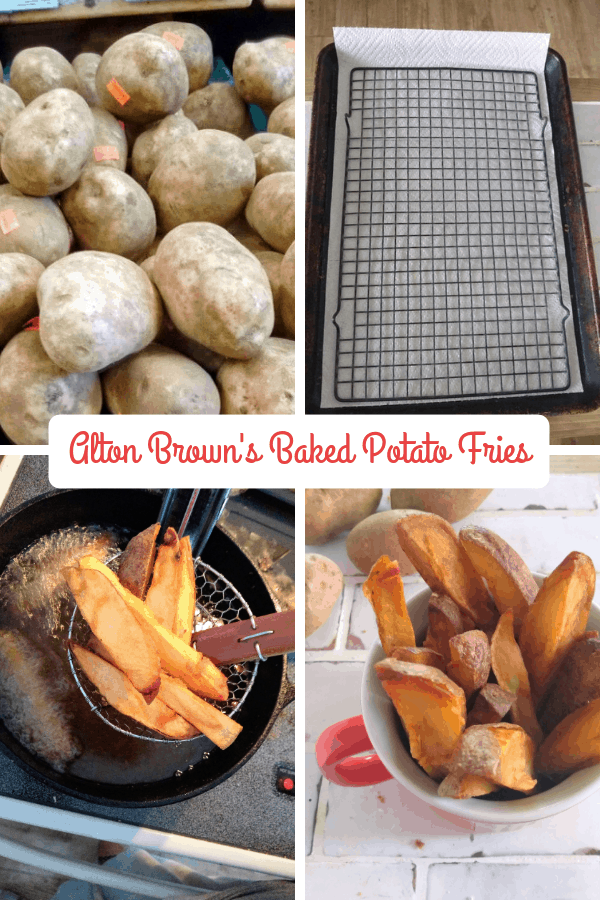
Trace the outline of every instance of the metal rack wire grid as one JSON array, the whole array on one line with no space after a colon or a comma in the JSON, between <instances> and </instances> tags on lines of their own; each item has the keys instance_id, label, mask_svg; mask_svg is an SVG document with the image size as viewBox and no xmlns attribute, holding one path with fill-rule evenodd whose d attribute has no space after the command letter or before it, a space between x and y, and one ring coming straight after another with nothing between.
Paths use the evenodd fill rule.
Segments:
<instances>
[{"instance_id":1,"label":"metal rack wire grid","mask_svg":"<svg viewBox=\"0 0 600 900\"><path fill-rule=\"evenodd\" d=\"M562 299L555 231L537 79L535 73L460 69L360 69L351 72L338 301L334 322L337 330L335 393L337 400L360 401L476 396L566 390L571 382L564 323L569 313Z\"/></svg>"}]
</instances>

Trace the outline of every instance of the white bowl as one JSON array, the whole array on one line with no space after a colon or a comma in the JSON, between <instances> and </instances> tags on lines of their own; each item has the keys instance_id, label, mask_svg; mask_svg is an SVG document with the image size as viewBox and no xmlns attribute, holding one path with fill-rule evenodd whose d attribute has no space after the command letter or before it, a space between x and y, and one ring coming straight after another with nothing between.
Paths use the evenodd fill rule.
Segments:
<instances>
[{"instance_id":1,"label":"white bowl","mask_svg":"<svg viewBox=\"0 0 600 900\"><path fill-rule=\"evenodd\" d=\"M414 794L431 806L445 814L475 823L487 823L491 825L512 826L545 818L567 810L586 798L600 788L600 765L596 765L572 774L561 783L539 794L510 801L474 798L466 800L439 797L437 791L438 785L416 763L403 744L399 718L375 671L375 664L386 657L380 644L377 640L370 650L363 676L361 695L362 714L369 738L381 761L392 776ZM425 589L407 603L418 644L424 639L427 623L427 608L431 590ZM587 628L600 631L600 609L592 605ZM539 585L544 577L536 575Z\"/></svg>"}]
</instances>

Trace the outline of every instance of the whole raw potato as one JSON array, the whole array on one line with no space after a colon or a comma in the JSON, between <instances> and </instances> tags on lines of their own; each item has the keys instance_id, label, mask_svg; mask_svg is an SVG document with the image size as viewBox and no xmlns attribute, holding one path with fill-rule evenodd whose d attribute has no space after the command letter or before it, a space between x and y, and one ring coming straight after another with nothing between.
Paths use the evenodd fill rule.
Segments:
<instances>
[{"instance_id":1,"label":"whole raw potato","mask_svg":"<svg viewBox=\"0 0 600 900\"><path fill-rule=\"evenodd\" d=\"M10 71L10 85L20 96L26 105L39 96L56 88L65 88L77 92L81 91L81 86L74 68L62 54L52 48L40 46L22 50L14 57Z\"/></svg>"},{"instance_id":2,"label":"whole raw potato","mask_svg":"<svg viewBox=\"0 0 600 900\"><path fill-rule=\"evenodd\" d=\"M267 275L257 259L222 227L206 222L184 224L170 232L162 241L155 256L154 278L173 323L180 332L218 353L237 359L247 359L257 355L272 330L274 315L271 291Z\"/></svg>"},{"instance_id":3,"label":"whole raw potato","mask_svg":"<svg viewBox=\"0 0 600 900\"><path fill-rule=\"evenodd\" d=\"M256 43L248 42L241 45L236 51L232 68L232 72L236 88L241 97L248 103L256 104L268 114L277 106L295 93L295 41L291 37L280 36L266 39Z\"/></svg>"},{"instance_id":4,"label":"whole raw potato","mask_svg":"<svg viewBox=\"0 0 600 900\"><path fill-rule=\"evenodd\" d=\"M26 107L18 93L5 84L0 84L0 147L4 135L10 123L18 113Z\"/></svg>"},{"instance_id":5,"label":"whole raw potato","mask_svg":"<svg viewBox=\"0 0 600 900\"><path fill-rule=\"evenodd\" d=\"M275 252L260 236L255 230L251 228L243 214L227 226L227 231L255 255L262 252Z\"/></svg>"},{"instance_id":6,"label":"whole raw potato","mask_svg":"<svg viewBox=\"0 0 600 900\"><path fill-rule=\"evenodd\" d=\"M295 170L295 143L293 139L280 134L270 134L265 131L248 137L246 141L254 153L257 173L257 182L267 175L278 172Z\"/></svg>"},{"instance_id":7,"label":"whole raw potato","mask_svg":"<svg viewBox=\"0 0 600 900\"><path fill-rule=\"evenodd\" d=\"M38 281L45 267L37 260L32 257L19 253L1 253L0 258L0 346L4 346L20 329L26 322L37 314L37 297L36 290Z\"/></svg>"},{"instance_id":8,"label":"whole raw potato","mask_svg":"<svg viewBox=\"0 0 600 900\"><path fill-rule=\"evenodd\" d=\"M18 227L14 227L5 234L0 230L0 253L23 253L40 261L44 266L48 266L69 253L71 242L68 225L59 207L49 198L28 197L10 185L1 185L0 190L0 213L4 213Z\"/></svg>"},{"instance_id":9,"label":"whole raw potato","mask_svg":"<svg viewBox=\"0 0 600 900\"><path fill-rule=\"evenodd\" d=\"M40 336L45 350L58 366L72 372L97 372L142 349L154 339L161 325L162 312L159 300L146 273L133 262L117 255L95 251L84 251L69 255L46 269L38 283L38 302L40 310Z\"/></svg>"},{"instance_id":10,"label":"whole raw potato","mask_svg":"<svg viewBox=\"0 0 600 900\"><path fill-rule=\"evenodd\" d=\"M48 196L66 189L77 180L91 153L94 139L94 119L86 101L72 90L59 88L43 94L33 101L12 120L4 136L1 157L2 170L11 184L23 193L34 196Z\"/></svg>"},{"instance_id":11,"label":"whole raw potato","mask_svg":"<svg viewBox=\"0 0 600 900\"><path fill-rule=\"evenodd\" d=\"M291 97L275 108L269 117L267 125L267 133L278 133L291 138L295 138L295 97Z\"/></svg>"},{"instance_id":12,"label":"whole raw potato","mask_svg":"<svg viewBox=\"0 0 600 900\"><path fill-rule=\"evenodd\" d=\"M181 108L189 90L189 81L186 66L180 53L170 42L154 34L138 32L119 39L106 50L96 73L96 87L102 106L121 119L137 123L149 123L168 114L174 113ZM108 89L110 84L114 93Z\"/></svg>"},{"instance_id":13,"label":"whole raw potato","mask_svg":"<svg viewBox=\"0 0 600 900\"><path fill-rule=\"evenodd\" d=\"M100 99L96 89L95 78L97 70L101 60L101 56L96 53L85 52L79 54L73 59L72 66L77 76L79 84L79 91L89 105L93 107L100 105Z\"/></svg>"},{"instance_id":14,"label":"whole raw potato","mask_svg":"<svg viewBox=\"0 0 600 900\"><path fill-rule=\"evenodd\" d=\"M458 521L477 509L486 497L491 493L491 489L408 489L391 489L390 498L392 509L411 509L424 511L437 514L451 523Z\"/></svg>"},{"instance_id":15,"label":"whole raw potato","mask_svg":"<svg viewBox=\"0 0 600 900\"><path fill-rule=\"evenodd\" d=\"M103 374L102 381L105 400L111 412L118 415L161 414L218 415L220 408L219 393L211 376L192 360L172 349L156 344L152 344L139 353L119 363Z\"/></svg>"},{"instance_id":16,"label":"whole raw potato","mask_svg":"<svg viewBox=\"0 0 600 900\"><path fill-rule=\"evenodd\" d=\"M281 316L286 336L294 340L295 334L295 240L287 250L282 260L280 273L281 279L281 289L280 306Z\"/></svg>"},{"instance_id":17,"label":"whole raw potato","mask_svg":"<svg viewBox=\"0 0 600 900\"><path fill-rule=\"evenodd\" d=\"M92 153L89 161L97 165L125 171L127 163L128 151L127 141L124 132L116 118L107 111L100 107L93 107L91 110L94 121L94 137Z\"/></svg>"},{"instance_id":18,"label":"whole raw potato","mask_svg":"<svg viewBox=\"0 0 600 900\"><path fill-rule=\"evenodd\" d=\"M294 414L295 395L295 347L294 342L272 336L266 342L260 354L249 361L225 360L217 375L217 383L220 389L223 414L261 415L268 414L277 414L290 415Z\"/></svg>"},{"instance_id":19,"label":"whole raw potato","mask_svg":"<svg viewBox=\"0 0 600 900\"><path fill-rule=\"evenodd\" d=\"M248 222L272 248L284 254L295 239L295 172L281 172L265 176L255 187L246 207L245 214Z\"/></svg>"},{"instance_id":20,"label":"whole raw potato","mask_svg":"<svg viewBox=\"0 0 600 900\"><path fill-rule=\"evenodd\" d=\"M168 116L151 126L139 135L134 144L132 154L132 174L136 181L146 189L150 177L164 154L178 141L187 136L196 132L198 128L180 110L177 114Z\"/></svg>"},{"instance_id":21,"label":"whole raw potato","mask_svg":"<svg viewBox=\"0 0 600 900\"><path fill-rule=\"evenodd\" d=\"M387 555L390 559L398 562L401 575L411 574L416 571L402 550L398 541L395 525L401 517L396 510L387 510L369 516L361 521L352 528L346 540L346 548L349 558L360 571L368 573L376 561L383 555Z\"/></svg>"},{"instance_id":22,"label":"whole raw potato","mask_svg":"<svg viewBox=\"0 0 600 900\"><path fill-rule=\"evenodd\" d=\"M273 298L275 317L274 332L277 327L278 315L279 297L281 289L281 281L280 276L281 262L284 256L274 251L269 250L267 251L259 251L254 254L267 273Z\"/></svg>"},{"instance_id":23,"label":"whole raw potato","mask_svg":"<svg viewBox=\"0 0 600 900\"><path fill-rule=\"evenodd\" d=\"M194 92L189 95L183 106L183 111L186 117L194 123L198 129L213 129L232 133L243 139L253 134L254 129L248 108L238 94L234 86L226 82L214 82L201 89Z\"/></svg>"},{"instance_id":24,"label":"whole raw potato","mask_svg":"<svg viewBox=\"0 0 600 900\"><path fill-rule=\"evenodd\" d=\"M305 554L305 636L308 637L318 629L328 618L343 589L344 581L343 575L340 569L334 562L319 554Z\"/></svg>"},{"instance_id":25,"label":"whole raw potato","mask_svg":"<svg viewBox=\"0 0 600 900\"><path fill-rule=\"evenodd\" d=\"M324 544L333 539L343 532L354 527L357 523L374 513L380 503L382 495L382 489L306 489L305 494L305 539L307 544L314 545Z\"/></svg>"},{"instance_id":26,"label":"whole raw potato","mask_svg":"<svg viewBox=\"0 0 600 900\"><path fill-rule=\"evenodd\" d=\"M186 222L210 222L224 226L230 223L241 213L249 199L255 183L256 169L252 151L240 138L225 132L205 128L180 140L161 159L151 176L148 185L148 192L156 207L160 229L165 233Z\"/></svg>"},{"instance_id":27,"label":"whole raw potato","mask_svg":"<svg viewBox=\"0 0 600 900\"><path fill-rule=\"evenodd\" d=\"M141 31L158 35L162 37L167 34L166 39L175 45L179 51L187 68L190 92L198 90L207 84L213 69L213 53L211 40L207 33L200 27L191 23L175 21L169 21L152 24ZM173 35L177 36L180 40L174 42Z\"/></svg>"},{"instance_id":28,"label":"whole raw potato","mask_svg":"<svg viewBox=\"0 0 600 900\"><path fill-rule=\"evenodd\" d=\"M81 248L85 250L99 250L133 259L139 257L154 241L156 233L156 218L152 202L141 186L125 172L102 166L88 165L77 182L62 195L62 210L72 228Z\"/></svg>"},{"instance_id":29,"label":"whole raw potato","mask_svg":"<svg viewBox=\"0 0 600 900\"><path fill-rule=\"evenodd\" d=\"M23 331L14 336L0 354L0 425L14 444L46 444L48 440L48 423L55 414L99 414L102 406L102 396L100 380L96 373L74 374L63 370L48 358L40 342L39 331Z\"/></svg>"}]
</instances>

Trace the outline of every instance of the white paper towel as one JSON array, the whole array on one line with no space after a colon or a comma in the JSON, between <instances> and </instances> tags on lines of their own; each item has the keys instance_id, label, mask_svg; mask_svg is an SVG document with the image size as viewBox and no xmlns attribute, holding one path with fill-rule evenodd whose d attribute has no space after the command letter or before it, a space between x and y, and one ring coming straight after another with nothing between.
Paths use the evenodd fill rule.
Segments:
<instances>
[{"instance_id":1,"label":"white paper towel","mask_svg":"<svg viewBox=\"0 0 600 900\"><path fill-rule=\"evenodd\" d=\"M387 108L393 113L398 109L393 98L411 96L398 88L413 85L412 100L400 100L413 109L401 114L413 115L415 108L423 107L427 110L452 103L452 91L442 90L447 86L442 77L464 78L469 90L469 102L479 109L474 113L478 118L487 115L483 104L471 98L494 97L494 73L485 76L489 84L472 83L473 78L482 79L481 75L453 73L447 70L501 70L519 73L535 73L535 75L495 76L498 82L508 81L508 89L515 78L520 92L526 91L528 100L527 128L532 136L539 139L543 132L544 144L537 142L545 149L545 159L530 164L531 177L548 179L549 189L547 219L551 224L541 230L540 243L556 243L558 250L558 270L553 262L556 297L548 318L559 322L568 315L565 325L566 342L562 352L569 361L570 379L569 391L581 390L581 380L575 341L563 238L544 76L544 71L549 41L549 35L512 33L431 31L413 30L335 28L334 33L339 69L334 164L332 191L324 337L322 406L364 406L350 397L358 397L371 403L384 405L401 400L408 403L434 398L453 403L462 396L473 395L493 396L509 394L516 397L532 391L563 390L567 375L527 375L535 365L544 372L544 361L528 362L527 353L544 357L544 341L552 343L556 338L541 335L542 348L533 349L539 323L535 320L518 323L521 333L517 340L524 343L524 361L515 363L510 358L510 350L502 347L503 331L510 330L515 315L524 314L506 307L490 311L480 299L469 297L466 311L460 298L461 286L457 288L459 304L451 296L453 285L442 284L445 296L441 296L440 278L436 274L428 275L429 257L434 258L430 268L455 266L457 270L448 280L464 281L470 276L471 250L463 247L456 252L457 259L441 260L444 251L436 250L436 228L426 224L422 231L434 236L423 239L419 234L418 248L412 249L410 230L405 228L407 217L405 204L384 204L394 195L393 172L390 181L381 183L384 191L364 194L356 173L346 172L346 164L365 170L365 154L372 170L375 165L373 158L390 156L385 140L378 141L372 136L399 133L398 124L393 132L394 123L369 120L367 116L378 116ZM372 239L368 246L364 239L364 228L354 248L351 241L344 245L356 251L357 262L355 271L369 275L355 274L355 282L370 280L369 292L382 293L382 299L354 300L347 306L340 299L344 284L344 270L340 271L340 254L344 208L347 215L353 201L357 210L368 194L369 210L374 210L373 197L382 199L370 230ZM495 264L494 254L502 243L497 241L497 230L503 226L495 223L489 235L478 235L476 248L480 267L479 276L484 280L490 276ZM393 260L388 253L387 270L403 268L401 260L406 259L406 287L388 291L388 296L395 292L396 311L391 312L393 303L387 301L381 286L386 280L403 279L404 275L387 275L385 241L376 237L380 233L393 234ZM342 352L352 343L352 378L360 382L361 373L369 371L372 383L365 377L364 388L338 384L338 392L344 399L336 398L334 388L336 373L340 376L343 360L350 357ZM374 78L373 74L364 75L352 70L363 69L427 69L435 72L411 72L412 80L401 82L393 80L399 76L391 73L385 85L364 82L363 78ZM499 320L496 337L496 347L487 347L488 339L477 335L486 328L477 324L477 318L483 320L495 315ZM437 200L436 189L443 189L434 166L447 166L447 158L432 161L431 194L424 193L421 186L421 198ZM405 143L391 141L391 146L407 146L406 156L418 156L423 144L422 135L416 141ZM371 334L378 336L376 341L365 340L370 330L362 326L363 321L373 321L374 310L379 324ZM433 294L433 303L419 295L417 308L409 309L415 294ZM377 106L379 112L362 114L360 110L366 98L366 103ZM371 143L366 154L360 136L366 127ZM353 147L362 147L360 151L352 151L357 159L347 159L349 140L354 137ZM439 328L445 329L450 338L440 351ZM526 234L527 225L511 224L518 238ZM457 244L472 240L461 236L461 229L468 233L470 229L457 226ZM460 166L475 166L469 149L466 161L460 161ZM352 334L352 341L338 342L338 330L342 334ZM463 121L461 135L472 134L481 138L482 133L465 129ZM442 209L444 204L431 203L423 208L431 210ZM469 207L459 201L456 205L457 212L466 212ZM408 317L398 313L398 306L408 305ZM426 135L438 136L438 132L427 123ZM410 325L420 316L426 324L419 327ZM417 200L417 192L407 190L407 199ZM423 284L429 277L434 284L431 292ZM410 128L413 122L406 118L397 120ZM353 77L354 105L351 110L351 81ZM373 185L373 172L367 171L365 177ZM374 96L386 98L386 89L391 100L373 100ZM520 185L522 192L528 188L523 176ZM515 104L505 103L508 116ZM513 372L510 377L502 375L504 368ZM350 191L358 185L360 192L353 196ZM435 216L423 219L427 223L437 220ZM550 251L544 247L538 252L542 256ZM447 68L439 82L439 70ZM489 181L487 187L502 187ZM424 101L415 105L414 96ZM371 126L383 125L383 132ZM454 376L441 378L440 372ZM435 319L441 315L443 326ZM511 247L502 251L511 255ZM506 89L499 83L498 92ZM349 298L353 289L344 292ZM398 190L394 196L404 198ZM536 79L537 93L533 104ZM358 289L355 283L354 292L358 297ZM441 213L437 221L445 221ZM530 235L527 240L539 241ZM477 140L473 139L473 147L477 147ZM370 317L362 312L369 309ZM485 371L486 377L477 376ZM433 248L423 247L424 242ZM416 75L425 80L419 82ZM381 165L387 165L385 158ZM510 243L510 237L503 242ZM537 107L539 93L539 112Z\"/></svg>"}]
</instances>

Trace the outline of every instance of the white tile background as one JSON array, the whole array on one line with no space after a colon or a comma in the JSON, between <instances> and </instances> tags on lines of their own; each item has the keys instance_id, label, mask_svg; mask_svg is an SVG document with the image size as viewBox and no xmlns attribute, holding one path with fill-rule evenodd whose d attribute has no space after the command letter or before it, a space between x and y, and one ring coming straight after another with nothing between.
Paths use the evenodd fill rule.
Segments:
<instances>
[{"instance_id":1,"label":"white tile background","mask_svg":"<svg viewBox=\"0 0 600 900\"><path fill-rule=\"evenodd\" d=\"M345 536L314 550L335 559L346 575L346 588L329 621L306 642L306 895L309 900L362 897L419 900L509 900L523 897L547 900L585 900L597 897L600 880L600 794L591 797L574 809L538 823L499 833L474 833L444 819L394 781L367 788L343 788L322 781L314 756L314 744L324 727L360 712L360 685L366 652L376 635L375 620L360 587L365 576L357 572L345 554ZM547 574L573 549L590 554L600 572L600 475L553 475L547 487L540 490L494 490L476 512L459 524L476 523L497 531L525 558L532 570ZM423 586L417 575L404 579L408 597ZM385 491L380 509L389 508L389 491Z\"/></svg>"}]
</instances>

